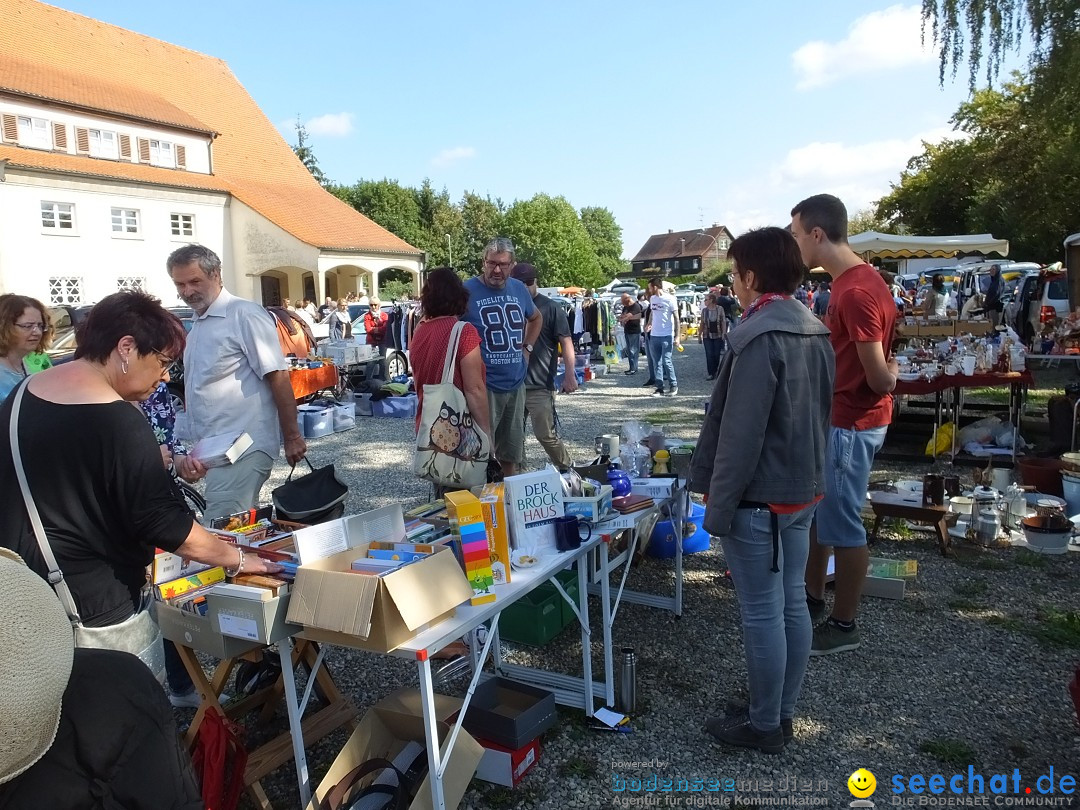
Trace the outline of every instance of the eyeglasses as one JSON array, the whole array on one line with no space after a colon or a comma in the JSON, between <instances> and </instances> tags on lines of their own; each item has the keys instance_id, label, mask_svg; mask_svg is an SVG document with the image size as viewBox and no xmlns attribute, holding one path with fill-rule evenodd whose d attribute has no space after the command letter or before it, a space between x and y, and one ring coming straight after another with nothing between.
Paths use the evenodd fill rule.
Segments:
<instances>
[{"instance_id":1,"label":"eyeglasses","mask_svg":"<svg viewBox=\"0 0 1080 810\"><path fill-rule=\"evenodd\" d=\"M504 262L498 262L487 260L484 263L485 268L492 270L496 269L509 270L512 264L510 261Z\"/></svg>"},{"instance_id":2,"label":"eyeglasses","mask_svg":"<svg viewBox=\"0 0 1080 810\"><path fill-rule=\"evenodd\" d=\"M154 350L153 352L161 367L161 370L164 371L170 367L175 362L174 358L169 357L158 351Z\"/></svg>"},{"instance_id":3,"label":"eyeglasses","mask_svg":"<svg viewBox=\"0 0 1080 810\"><path fill-rule=\"evenodd\" d=\"M35 331L44 332L47 326L43 323L38 322L36 323L16 323L13 325L26 332L30 332Z\"/></svg>"}]
</instances>

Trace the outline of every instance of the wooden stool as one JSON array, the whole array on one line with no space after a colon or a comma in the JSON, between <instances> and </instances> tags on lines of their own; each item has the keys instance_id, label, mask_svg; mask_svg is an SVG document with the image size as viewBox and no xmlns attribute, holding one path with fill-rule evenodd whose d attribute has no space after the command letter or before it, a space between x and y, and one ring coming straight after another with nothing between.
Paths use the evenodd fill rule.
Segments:
<instances>
[{"instance_id":1,"label":"wooden stool","mask_svg":"<svg viewBox=\"0 0 1080 810\"><path fill-rule=\"evenodd\" d=\"M881 523L885 517L904 519L917 523L933 525L938 535L940 553L946 557L950 546L949 525L955 522L957 515L943 506L923 505L921 494L878 492L871 492L872 508L875 518L872 534L873 539L877 539Z\"/></svg>"},{"instance_id":2,"label":"wooden stool","mask_svg":"<svg viewBox=\"0 0 1080 810\"><path fill-rule=\"evenodd\" d=\"M279 676L274 684L241 699L232 701L223 708L220 697L235 667L245 658L257 660L262 651L256 650L239 657L220 660L209 680L192 649L178 644L176 648L202 701L191 725L183 738L189 749L193 748L198 730L207 711L218 711L232 720L261 707L259 722L266 723L273 717L284 696L283 677ZM302 722L304 744L309 745L346 724L351 731L357 724L357 709L341 693L324 664L315 675L319 694L327 704L318 711L305 717ZM261 779L280 766L293 758L291 731L286 731L250 752L244 776L245 789L259 810L271 810L271 803L261 785ZM318 645L313 641L297 640L293 655L294 666L302 661L311 672L318 654Z\"/></svg>"}]
</instances>

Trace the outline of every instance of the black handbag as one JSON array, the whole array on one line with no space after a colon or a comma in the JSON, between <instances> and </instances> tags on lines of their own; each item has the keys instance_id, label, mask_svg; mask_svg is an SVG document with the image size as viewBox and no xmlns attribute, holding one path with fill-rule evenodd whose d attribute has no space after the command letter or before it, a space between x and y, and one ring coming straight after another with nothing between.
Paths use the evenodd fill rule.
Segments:
<instances>
[{"instance_id":1,"label":"black handbag","mask_svg":"<svg viewBox=\"0 0 1080 810\"><path fill-rule=\"evenodd\" d=\"M349 490L347 485L338 478L334 465L330 464L314 469L309 459L305 458L311 472L293 480L296 465L292 465L288 480L272 491L272 500L278 519L305 524L315 524L340 518L345 512L345 501Z\"/></svg>"}]
</instances>

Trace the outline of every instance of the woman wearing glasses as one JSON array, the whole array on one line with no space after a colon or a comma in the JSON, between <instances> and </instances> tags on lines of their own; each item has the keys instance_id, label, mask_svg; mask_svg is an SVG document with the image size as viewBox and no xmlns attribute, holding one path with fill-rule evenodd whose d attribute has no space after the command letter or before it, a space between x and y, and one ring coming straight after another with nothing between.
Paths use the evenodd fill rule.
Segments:
<instances>
[{"instance_id":1,"label":"woman wearing glasses","mask_svg":"<svg viewBox=\"0 0 1080 810\"><path fill-rule=\"evenodd\" d=\"M20 492L9 431L16 403L19 452L30 496L37 508L47 538L86 627L104 627L122 623L145 607L145 570L158 546L190 560L224 566L229 574L277 572L281 568L212 535L195 522L165 468L157 440L144 415L131 405L147 399L167 376L169 366L182 352L187 338L182 324L152 296L127 290L110 295L93 307L81 328L75 360L34 375L0 406L0 491L6 493L6 508L0 511L0 545L14 549L38 575L47 575L42 555Z\"/></svg>"},{"instance_id":2,"label":"woman wearing glasses","mask_svg":"<svg viewBox=\"0 0 1080 810\"><path fill-rule=\"evenodd\" d=\"M8 395L30 371L26 359L28 355L44 351L49 346L53 332L45 307L34 298L11 294L0 295L0 402L6 399Z\"/></svg>"}]
</instances>

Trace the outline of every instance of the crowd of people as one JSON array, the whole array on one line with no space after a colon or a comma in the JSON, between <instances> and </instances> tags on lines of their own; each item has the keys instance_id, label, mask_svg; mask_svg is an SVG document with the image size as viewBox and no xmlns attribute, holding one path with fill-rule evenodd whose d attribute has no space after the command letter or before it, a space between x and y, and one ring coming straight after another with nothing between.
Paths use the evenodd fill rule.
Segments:
<instances>
[{"instance_id":1,"label":"crowd of people","mask_svg":"<svg viewBox=\"0 0 1080 810\"><path fill-rule=\"evenodd\" d=\"M74 361L41 371L26 359L46 349L52 332L46 309L34 298L0 296L0 398L0 488L17 496L0 514L0 543L58 591L70 624L92 628L124 625L148 609L146 570L156 547L226 569L228 574L276 572L279 567L216 537L196 520L178 482L203 482L203 521L253 508L281 451L292 465L308 453L273 318L264 308L225 289L220 258L206 246L186 245L167 257L165 272L195 317L190 333L155 298L135 290L112 294L93 307L80 332ZM696 324L714 389L689 476L690 489L705 497L704 527L721 542L739 598L749 675L749 704L708 719L706 730L724 743L778 753L788 743L808 657L853 650L861 644L856 618L867 564L866 536L860 514L874 455L884 440L897 368L889 353L897 308L885 279L847 246L847 211L837 198L819 194L794 207L790 227L755 229L732 242L733 284L708 293ZM427 275L411 355L416 393L442 381L449 351L458 358L452 382L464 395L473 428L491 445L491 475L512 475L523 469L526 420L553 464L566 470L571 458L556 429L556 378L560 357L565 368L560 391L576 390L574 339L565 309L537 291L537 267L517 260L511 240L496 237L484 248L482 273L463 282L451 268L436 268ZM625 339L628 375L636 374L642 345L654 396L676 396L679 385L672 353L680 350L684 332L674 298L655 277L642 298L623 295L617 320ZM174 437L163 386L171 364L184 355L187 414L192 439L246 431L254 442L232 465L208 469ZM166 656L167 694L175 706L198 705L175 653ZM319 312L306 300L298 310L330 322L335 334L344 335L343 303L329 298ZM808 290L801 283L806 266L823 266L833 282ZM830 550L836 561L834 605L825 606L825 572ZM25 774L7 770L0 778L24 784L33 767ZM62 664L72 678L80 668Z\"/></svg>"}]
</instances>

